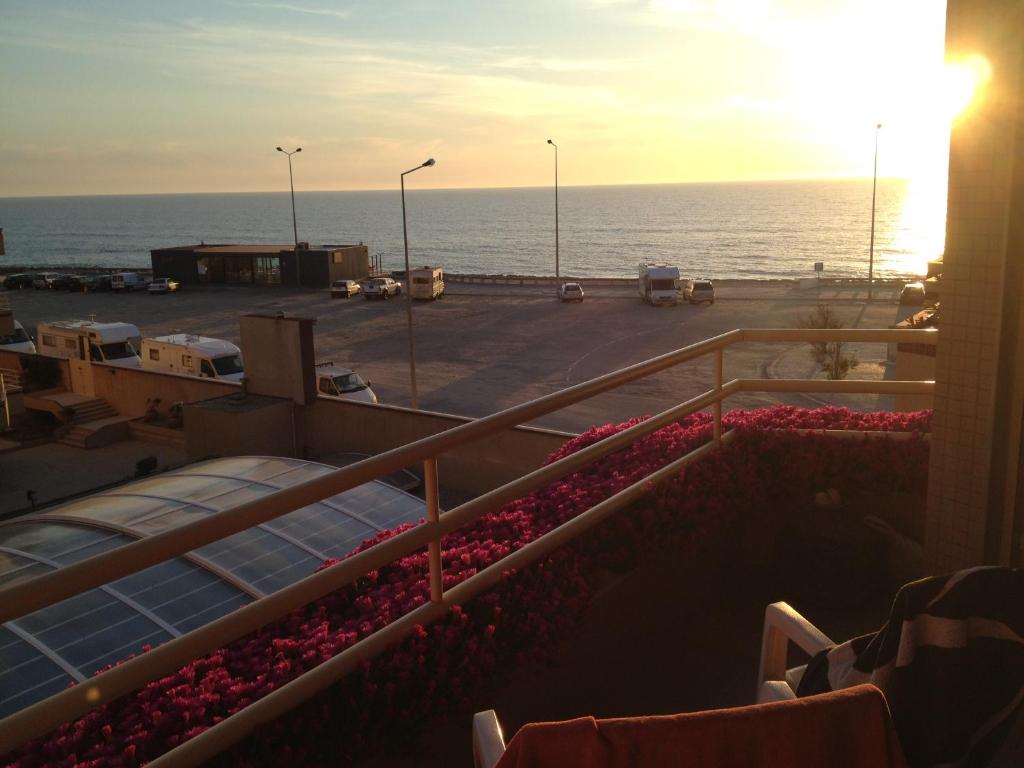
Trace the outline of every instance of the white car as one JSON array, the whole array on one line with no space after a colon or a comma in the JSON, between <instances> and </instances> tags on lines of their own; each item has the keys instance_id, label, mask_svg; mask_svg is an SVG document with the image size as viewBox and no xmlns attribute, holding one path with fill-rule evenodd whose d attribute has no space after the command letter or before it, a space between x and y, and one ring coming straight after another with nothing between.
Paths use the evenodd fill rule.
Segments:
<instances>
[{"instance_id":1,"label":"white car","mask_svg":"<svg viewBox=\"0 0 1024 768\"><path fill-rule=\"evenodd\" d=\"M578 283L571 282L564 283L559 286L557 294L560 301L567 302L576 301L581 303L584 299L584 293L582 288Z\"/></svg>"},{"instance_id":2,"label":"white car","mask_svg":"<svg viewBox=\"0 0 1024 768\"><path fill-rule=\"evenodd\" d=\"M710 280L702 279L694 279L692 280L687 280L683 289L683 300L693 304L705 302L710 304L714 304L715 298L715 292L713 284Z\"/></svg>"},{"instance_id":3,"label":"white car","mask_svg":"<svg viewBox=\"0 0 1024 768\"><path fill-rule=\"evenodd\" d=\"M16 320L14 322L14 332L10 335L0 335L0 350L35 354L37 350L35 345L20 322Z\"/></svg>"},{"instance_id":4,"label":"white car","mask_svg":"<svg viewBox=\"0 0 1024 768\"><path fill-rule=\"evenodd\" d=\"M316 364L317 389L319 396L339 400L350 400L373 404L379 403L377 397L370 387L371 382L365 381L356 373L350 369L336 365L332 362L325 362Z\"/></svg>"},{"instance_id":5,"label":"white car","mask_svg":"<svg viewBox=\"0 0 1024 768\"><path fill-rule=\"evenodd\" d=\"M376 277L368 279L362 283L361 287L364 297L368 300L377 298L386 300L392 296L400 296L402 292L402 287L401 283L391 278L383 277Z\"/></svg>"},{"instance_id":6,"label":"white car","mask_svg":"<svg viewBox=\"0 0 1024 768\"><path fill-rule=\"evenodd\" d=\"M147 289L150 294L167 293L177 291L180 287L180 283L168 278L158 278L149 283Z\"/></svg>"},{"instance_id":7,"label":"white car","mask_svg":"<svg viewBox=\"0 0 1024 768\"><path fill-rule=\"evenodd\" d=\"M331 298L348 298L361 292L361 287L357 281L344 279L332 282L330 288Z\"/></svg>"}]
</instances>

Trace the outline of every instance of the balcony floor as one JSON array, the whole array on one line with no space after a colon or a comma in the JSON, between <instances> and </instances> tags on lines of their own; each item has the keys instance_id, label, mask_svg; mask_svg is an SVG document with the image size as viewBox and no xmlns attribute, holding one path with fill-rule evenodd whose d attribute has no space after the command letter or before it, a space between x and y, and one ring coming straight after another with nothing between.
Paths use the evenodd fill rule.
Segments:
<instances>
[{"instance_id":1,"label":"balcony floor","mask_svg":"<svg viewBox=\"0 0 1024 768\"><path fill-rule=\"evenodd\" d=\"M784 579L771 568L752 569L734 565L735 557L721 555L721 547L686 558L659 557L614 582L597 595L575 635L554 651L551 666L522 672L512 671L476 709L495 709L508 740L524 722L566 719L588 714L600 717L675 713L750 704L754 699L764 608L768 603L784 599L836 641L878 629L887 618L894 591L881 590L857 606L823 606L806 603L784 586ZM373 768L408 765L455 768L472 766L470 715L428 723L418 739L366 763Z\"/></svg>"}]
</instances>

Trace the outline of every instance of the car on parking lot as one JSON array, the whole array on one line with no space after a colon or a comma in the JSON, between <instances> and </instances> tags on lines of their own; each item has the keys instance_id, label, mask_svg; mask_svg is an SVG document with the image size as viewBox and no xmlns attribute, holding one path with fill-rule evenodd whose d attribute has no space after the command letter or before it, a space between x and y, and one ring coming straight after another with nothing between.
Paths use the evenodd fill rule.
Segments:
<instances>
[{"instance_id":1,"label":"car on parking lot","mask_svg":"<svg viewBox=\"0 0 1024 768\"><path fill-rule=\"evenodd\" d=\"M348 298L351 296L359 294L361 290L359 283L353 280L335 280L330 287L331 298Z\"/></svg>"},{"instance_id":2,"label":"car on parking lot","mask_svg":"<svg viewBox=\"0 0 1024 768\"><path fill-rule=\"evenodd\" d=\"M361 290L364 296L367 300L374 299L381 299L385 300L393 296L400 296L402 292L402 287L401 283L391 278L385 277L374 277L364 281L361 286Z\"/></svg>"},{"instance_id":3,"label":"car on parking lot","mask_svg":"<svg viewBox=\"0 0 1024 768\"><path fill-rule=\"evenodd\" d=\"M79 276L74 274L61 274L51 282L50 287L55 290L74 290L73 286L78 281Z\"/></svg>"},{"instance_id":4,"label":"car on parking lot","mask_svg":"<svg viewBox=\"0 0 1024 768\"><path fill-rule=\"evenodd\" d=\"M53 282L61 277L60 273L50 272L36 274L33 279L32 286L37 290L49 289L53 287Z\"/></svg>"},{"instance_id":5,"label":"car on parking lot","mask_svg":"<svg viewBox=\"0 0 1024 768\"><path fill-rule=\"evenodd\" d=\"M899 303L903 305L921 306L924 302L926 293L924 284L921 282L913 282L905 285L901 291Z\"/></svg>"},{"instance_id":6,"label":"car on parking lot","mask_svg":"<svg viewBox=\"0 0 1024 768\"><path fill-rule=\"evenodd\" d=\"M156 278L148 284L147 289L150 294L166 293L178 291L181 284L169 278Z\"/></svg>"},{"instance_id":7,"label":"car on parking lot","mask_svg":"<svg viewBox=\"0 0 1024 768\"><path fill-rule=\"evenodd\" d=\"M72 292L89 292L103 290L100 276L92 275L72 275L60 286ZM106 290L109 290L109 277L106 284Z\"/></svg>"},{"instance_id":8,"label":"car on parking lot","mask_svg":"<svg viewBox=\"0 0 1024 768\"><path fill-rule=\"evenodd\" d=\"M705 302L710 304L714 304L715 298L714 286L710 280L702 279L692 279L685 281L683 289L683 300L693 304Z\"/></svg>"},{"instance_id":9,"label":"car on parking lot","mask_svg":"<svg viewBox=\"0 0 1024 768\"><path fill-rule=\"evenodd\" d=\"M13 290L31 287L35 275L31 273L16 273L5 276L3 286L8 290Z\"/></svg>"},{"instance_id":10,"label":"car on parking lot","mask_svg":"<svg viewBox=\"0 0 1024 768\"><path fill-rule=\"evenodd\" d=\"M318 394L323 397L342 400L351 400L373 404L379 403L377 397L371 388L371 382L365 381L356 373L350 369L336 365L332 362L316 363L315 369Z\"/></svg>"},{"instance_id":11,"label":"car on parking lot","mask_svg":"<svg viewBox=\"0 0 1024 768\"><path fill-rule=\"evenodd\" d=\"M560 285L557 291L557 295L560 301L565 302L573 302L571 301L582 302L584 299L584 292L582 288L578 283L572 282L567 282Z\"/></svg>"}]
</instances>

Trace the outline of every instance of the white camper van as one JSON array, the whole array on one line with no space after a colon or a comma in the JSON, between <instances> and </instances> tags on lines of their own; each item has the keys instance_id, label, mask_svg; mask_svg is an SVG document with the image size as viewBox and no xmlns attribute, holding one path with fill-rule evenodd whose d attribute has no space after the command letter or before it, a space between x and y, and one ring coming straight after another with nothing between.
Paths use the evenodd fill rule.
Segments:
<instances>
[{"instance_id":1,"label":"white camper van","mask_svg":"<svg viewBox=\"0 0 1024 768\"><path fill-rule=\"evenodd\" d=\"M139 290L147 289L148 282L140 275L134 272L123 272L111 275L111 289L116 292Z\"/></svg>"},{"instance_id":2,"label":"white camper van","mask_svg":"<svg viewBox=\"0 0 1024 768\"><path fill-rule=\"evenodd\" d=\"M0 350L4 350L13 352L32 353L36 353L36 346L28 335L19 321L13 320L14 332L9 335L0 335Z\"/></svg>"},{"instance_id":3,"label":"white camper van","mask_svg":"<svg viewBox=\"0 0 1024 768\"><path fill-rule=\"evenodd\" d=\"M224 340L189 334L171 334L142 340L141 356L143 369L200 377L216 378L228 381L239 381L244 377L241 350L236 345Z\"/></svg>"},{"instance_id":4,"label":"white camper van","mask_svg":"<svg viewBox=\"0 0 1024 768\"><path fill-rule=\"evenodd\" d=\"M128 323L102 323L81 320L40 322L37 327L38 352L42 355L61 358L86 360L107 363L124 367L141 367L141 362L137 352L140 346L140 333L137 327Z\"/></svg>"},{"instance_id":5,"label":"white camper van","mask_svg":"<svg viewBox=\"0 0 1024 768\"><path fill-rule=\"evenodd\" d=\"M653 305L666 304L677 304L679 300L679 290L680 274L677 267L665 265L639 264L639 270L638 289L639 295L642 299Z\"/></svg>"},{"instance_id":6,"label":"white camper van","mask_svg":"<svg viewBox=\"0 0 1024 768\"><path fill-rule=\"evenodd\" d=\"M411 297L415 299L432 300L442 297L445 289L442 269L425 266L420 268L410 270L411 288Z\"/></svg>"},{"instance_id":7,"label":"white camper van","mask_svg":"<svg viewBox=\"0 0 1024 768\"><path fill-rule=\"evenodd\" d=\"M335 365L333 362L316 363L315 369L319 396L342 400L351 400L373 404L378 404L378 399L370 387L370 382L364 380L356 373L350 369Z\"/></svg>"}]
</instances>

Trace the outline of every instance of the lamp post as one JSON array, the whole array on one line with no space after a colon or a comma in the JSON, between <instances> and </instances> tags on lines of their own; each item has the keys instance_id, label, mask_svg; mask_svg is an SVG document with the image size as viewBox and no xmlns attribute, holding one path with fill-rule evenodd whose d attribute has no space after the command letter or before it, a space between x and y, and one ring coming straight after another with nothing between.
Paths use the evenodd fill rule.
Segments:
<instances>
[{"instance_id":1,"label":"lamp post","mask_svg":"<svg viewBox=\"0 0 1024 768\"><path fill-rule=\"evenodd\" d=\"M416 377L415 368L411 284L411 275L409 257L404 186L404 176L425 167L435 166L435 160L431 158L417 166L400 174L403 226L406 283L405 288L408 332L410 376L411 394L411 404L414 409L418 408Z\"/></svg>"},{"instance_id":2,"label":"lamp post","mask_svg":"<svg viewBox=\"0 0 1024 768\"><path fill-rule=\"evenodd\" d=\"M547 143L555 148L555 213L556 259L555 263L556 271L556 279L560 276L559 259L559 227L558 204L558 146L551 139L547 139Z\"/></svg>"},{"instance_id":3,"label":"lamp post","mask_svg":"<svg viewBox=\"0 0 1024 768\"><path fill-rule=\"evenodd\" d=\"M293 216L293 231L295 248L294 252L295 256L297 283L301 288L301 274L298 250L297 223L296 219L295 208L294 188L291 157L296 154L302 151L301 146L290 152L285 151L282 147L278 146L277 151L284 153L288 157L288 161L292 208Z\"/></svg>"},{"instance_id":4,"label":"lamp post","mask_svg":"<svg viewBox=\"0 0 1024 768\"><path fill-rule=\"evenodd\" d=\"M870 302L873 296L873 258L875 226L876 199L877 181L877 170L878 148L879 135L882 124L877 122L876 126L873 179L870 243L869 250L869 282L867 298Z\"/></svg>"}]
</instances>

